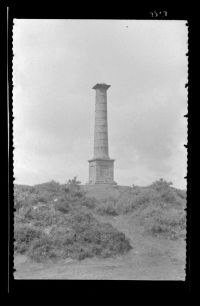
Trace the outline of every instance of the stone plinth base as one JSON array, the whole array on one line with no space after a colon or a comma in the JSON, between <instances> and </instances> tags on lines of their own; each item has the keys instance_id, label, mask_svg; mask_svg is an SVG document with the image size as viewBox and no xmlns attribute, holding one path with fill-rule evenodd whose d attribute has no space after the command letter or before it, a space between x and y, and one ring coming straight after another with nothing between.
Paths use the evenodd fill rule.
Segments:
<instances>
[{"instance_id":1,"label":"stone plinth base","mask_svg":"<svg viewBox=\"0 0 200 306\"><path fill-rule=\"evenodd\" d=\"M89 160L89 184L116 184L114 181L114 159L91 159L93 160Z\"/></svg>"}]
</instances>

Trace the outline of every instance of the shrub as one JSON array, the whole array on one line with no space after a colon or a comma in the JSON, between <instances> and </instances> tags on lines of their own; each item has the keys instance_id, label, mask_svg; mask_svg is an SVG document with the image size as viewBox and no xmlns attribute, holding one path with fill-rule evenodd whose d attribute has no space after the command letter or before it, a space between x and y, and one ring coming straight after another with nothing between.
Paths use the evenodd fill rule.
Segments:
<instances>
[{"instance_id":1,"label":"shrub","mask_svg":"<svg viewBox=\"0 0 200 306\"><path fill-rule=\"evenodd\" d=\"M115 199L110 198L110 199L105 200L101 202L100 201L96 209L96 212L101 215L105 215L116 216L118 215L116 207L116 203Z\"/></svg>"},{"instance_id":2,"label":"shrub","mask_svg":"<svg viewBox=\"0 0 200 306\"><path fill-rule=\"evenodd\" d=\"M175 189L175 191L178 197L184 200L186 200L186 191L184 190Z\"/></svg>"},{"instance_id":3,"label":"shrub","mask_svg":"<svg viewBox=\"0 0 200 306\"><path fill-rule=\"evenodd\" d=\"M146 207L143 211L141 211L138 217L140 221L144 226L145 232L146 232L153 236L161 236L164 238L173 239L177 239L180 237L184 237L185 233L186 225L186 215L184 210L178 209L176 207L172 207L168 206L165 202L155 202Z\"/></svg>"},{"instance_id":4,"label":"shrub","mask_svg":"<svg viewBox=\"0 0 200 306\"><path fill-rule=\"evenodd\" d=\"M119 199L116 204L116 209L118 214L124 214L135 211L136 210L147 204L151 201L152 196L148 189L142 192L138 192L137 190L137 193L133 192L126 192L122 193Z\"/></svg>"},{"instance_id":5,"label":"shrub","mask_svg":"<svg viewBox=\"0 0 200 306\"><path fill-rule=\"evenodd\" d=\"M38 239L33 241L33 243L29 249L28 254L33 260L39 261L43 261L47 259L56 259L69 257L81 260L87 257L100 256L100 257L111 256L124 253L131 249L130 243L126 238L124 234L117 231L109 224L101 223L94 218L91 214L77 211L73 211L68 214L63 215L64 219L60 219L60 223L54 224L51 229L49 235L46 235Z\"/></svg>"},{"instance_id":6,"label":"shrub","mask_svg":"<svg viewBox=\"0 0 200 306\"><path fill-rule=\"evenodd\" d=\"M161 193L161 198L167 203L176 203L177 201L175 193L171 190L166 190Z\"/></svg>"},{"instance_id":7,"label":"shrub","mask_svg":"<svg viewBox=\"0 0 200 306\"><path fill-rule=\"evenodd\" d=\"M14 231L14 236L15 240L14 247L15 252L23 254L24 253L27 251L34 240L42 237L44 234L41 230L35 227L25 224L23 225L16 225Z\"/></svg>"},{"instance_id":8,"label":"shrub","mask_svg":"<svg viewBox=\"0 0 200 306\"><path fill-rule=\"evenodd\" d=\"M15 185L14 186L14 204L15 208L17 211L22 207L27 206L33 202L33 197L31 196L32 188L31 186Z\"/></svg>"},{"instance_id":9,"label":"shrub","mask_svg":"<svg viewBox=\"0 0 200 306\"><path fill-rule=\"evenodd\" d=\"M51 181L46 183L33 186L15 185L14 188L14 201L15 207L17 211L22 207L37 205L39 203L48 203L61 193L61 185L55 181Z\"/></svg>"},{"instance_id":10,"label":"shrub","mask_svg":"<svg viewBox=\"0 0 200 306\"><path fill-rule=\"evenodd\" d=\"M116 212L116 208L112 206L111 206L108 204L103 204L102 206L98 208L97 212L101 215L105 215L116 216L119 214Z\"/></svg>"},{"instance_id":11,"label":"shrub","mask_svg":"<svg viewBox=\"0 0 200 306\"><path fill-rule=\"evenodd\" d=\"M91 197L87 197L81 201L81 205L82 205L88 208L89 209L93 209L97 207L98 203L99 202L95 199L97 198Z\"/></svg>"},{"instance_id":12,"label":"shrub","mask_svg":"<svg viewBox=\"0 0 200 306\"><path fill-rule=\"evenodd\" d=\"M31 206L23 206L19 208L14 214L14 221L16 225L19 224L25 224L30 223L28 219L26 217L29 212L32 208Z\"/></svg>"},{"instance_id":13,"label":"shrub","mask_svg":"<svg viewBox=\"0 0 200 306\"><path fill-rule=\"evenodd\" d=\"M122 214L126 214L132 212L133 212L139 208L146 205L151 201L153 197L153 193L152 190L146 189L141 191L141 189L139 192L138 188L134 190L130 188L128 190L128 187L125 191L121 192L121 193L118 199L109 198L99 203L97 209L96 207L96 212L101 215L109 215L116 216Z\"/></svg>"},{"instance_id":14,"label":"shrub","mask_svg":"<svg viewBox=\"0 0 200 306\"><path fill-rule=\"evenodd\" d=\"M147 187L134 187L121 191L120 195L118 199L114 204L106 203L105 207L99 208L99 213L104 214L109 214L110 210L113 214L120 214L135 213L139 210L143 211L146 207L152 204L157 205L156 203L161 203L162 206L168 205L172 208L176 206L178 209L182 209L183 206L185 206L185 202L184 193L179 191L178 194L175 188L171 187L172 182L167 182L161 178L160 180L155 182L151 185ZM179 192L181 195L179 197Z\"/></svg>"},{"instance_id":15,"label":"shrub","mask_svg":"<svg viewBox=\"0 0 200 306\"><path fill-rule=\"evenodd\" d=\"M74 179L70 180L63 187L62 185L62 190L60 194L59 201L55 203L55 209L60 211L63 213L69 213L71 210L79 208L83 206L90 208L96 207L95 206L96 199L88 198L86 196L86 192L81 188L80 183L75 177Z\"/></svg>"},{"instance_id":16,"label":"shrub","mask_svg":"<svg viewBox=\"0 0 200 306\"><path fill-rule=\"evenodd\" d=\"M62 258L64 253L64 251L60 248L56 248L56 247L51 238L47 236L44 236L36 240L34 240L27 253L28 256L33 260L37 262L41 262L45 261L49 259L56 259L60 257Z\"/></svg>"},{"instance_id":17,"label":"shrub","mask_svg":"<svg viewBox=\"0 0 200 306\"><path fill-rule=\"evenodd\" d=\"M39 192L37 193L47 192L52 193L56 194L54 193L59 193L61 190L61 186L57 181L56 183L53 179L52 181L36 185L33 188L33 192L35 193Z\"/></svg>"},{"instance_id":18,"label":"shrub","mask_svg":"<svg viewBox=\"0 0 200 306\"><path fill-rule=\"evenodd\" d=\"M165 190L169 190L172 184L172 182L168 182L161 178L161 179L156 181L151 184L151 187L157 191L159 192Z\"/></svg>"},{"instance_id":19,"label":"shrub","mask_svg":"<svg viewBox=\"0 0 200 306\"><path fill-rule=\"evenodd\" d=\"M163 236L163 238L171 239L172 240L176 240L180 238L181 237L185 238L185 230L183 229L181 230L179 229L175 226L170 225L166 223L162 223L157 220L158 221L150 226L149 227L147 231L152 235L155 236Z\"/></svg>"},{"instance_id":20,"label":"shrub","mask_svg":"<svg viewBox=\"0 0 200 306\"><path fill-rule=\"evenodd\" d=\"M85 199L86 192L83 190L82 189L80 185L81 182L77 181L77 179L75 176L72 180L68 180L67 184L62 187L62 193L63 199L67 200L71 202L78 201Z\"/></svg>"},{"instance_id":21,"label":"shrub","mask_svg":"<svg viewBox=\"0 0 200 306\"><path fill-rule=\"evenodd\" d=\"M98 253L99 256L104 253L104 256L106 251L107 250L111 257L116 254L120 254L127 251L131 248L130 244L123 233L118 232L117 230L113 228L111 224L107 223L101 223L99 222L88 214L84 216L81 221L78 217L73 225L73 227L77 236L76 240L80 245L89 246L90 250L94 248L96 254Z\"/></svg>"},{"instance_id":22,"label":"shrub","mask_svg":"<svg viewBox=\"0 0 200 306\"><path fill-rule=\"evenodd\" d=\"M67 213L71 211L72 209L72 208L69 201L62 198L54 205L55 209L63 213Z\"/></svg>"},{"instance_id":23,"label":"shrub","mask_svg":"<svg viewBox=\"0 0 200 306\"><path fill-rule=\"evenodd\" d=\"M58 223L64 219L63 214L57 211L55 211L54 207L53 207L49 205L36 205L38 206L33 206L23 207L16 213L15 214L15 219L16 223L29 223L35 226L41 227L42 228L46 227L51 226Z\"/></svg>"},{"instance_id":24,"label":"shrub","mask_svg":"<svg viewBox=\"0 0 200 306\"><path fill-rule=\"evenodd\" d=\"M58 226L53 226L50 232L49 238L50 236L51 238L54 243L54 244L61 245L61 246L73 244L76 239L75 240L76 235L75 231L68 227L62 226L56 227Z\"/></svg>"}]
</instances>

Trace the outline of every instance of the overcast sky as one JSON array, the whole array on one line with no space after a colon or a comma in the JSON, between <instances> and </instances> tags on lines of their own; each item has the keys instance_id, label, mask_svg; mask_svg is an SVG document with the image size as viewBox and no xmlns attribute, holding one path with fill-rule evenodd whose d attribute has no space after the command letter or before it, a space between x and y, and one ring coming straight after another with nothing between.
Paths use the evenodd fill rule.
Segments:
<instances>
[{"instance_id":1,"label":"overcast sky","mask_svg":"<svg viewBox=\"0 0 200 306\"><path fill-rule=\"evenodd\" d=\"M187 157L184 145L187 141L187 121L183 117L187 112L187 90L183 87L187 80L187 32L186 21L162 21L80 20L25 20L15 19L13 31L13 78L14 88L13 97L14 125L14 165L15 183L31 185L48 181L53 179L62 183L75 176L83 183L88 182L89 170L88 160L93 157L94 112L95 102L95 91L91 88L97 83L103 82L111 85L108 91L108 114L109 156L115 159L115 181L120 185L147 185L160 178L172 181L175 187L185 188L186 163Z\"/></svg>"}]
</instances>

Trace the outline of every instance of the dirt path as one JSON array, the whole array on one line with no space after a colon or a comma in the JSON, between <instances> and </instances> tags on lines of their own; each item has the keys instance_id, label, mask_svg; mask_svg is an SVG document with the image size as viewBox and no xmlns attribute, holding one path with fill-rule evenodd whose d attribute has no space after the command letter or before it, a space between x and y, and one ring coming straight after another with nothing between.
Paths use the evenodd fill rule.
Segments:
<instances>
[{"instance_id":1,"label":"dirt path","mask_svg":"<svg viewBox=\"0 0 200 306\"><path fill-rule=\"evenodd\" d=\"M125 255L109 259L98 259L96 258L86 259L82 261L72 260L64 260L57 263L50 263L40 264L31 262L24 256L17 256L15 259L15 266L16 270L15 277L17 279L121 279L144 280L184 280L185 274L184 270L185 264L185 256L184 252L185 248L185 243L183 240L173 241L164 239L154 238L143 234L141 225L139 226L136 219L135 220L129 216L109 217L104 217L98 216L99 220L105 222L109 222L120 231L124 232L126 236L130 239L133 249Z\"/></svg>"}]
</instances>

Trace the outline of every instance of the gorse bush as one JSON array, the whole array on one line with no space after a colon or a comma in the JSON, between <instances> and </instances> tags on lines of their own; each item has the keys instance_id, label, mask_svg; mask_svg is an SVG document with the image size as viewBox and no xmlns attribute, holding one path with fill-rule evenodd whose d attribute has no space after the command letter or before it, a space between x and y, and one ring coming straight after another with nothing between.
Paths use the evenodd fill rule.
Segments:
<instances>
[{"instance_id":1,"label":"gorse bush","mask_svg":"<svg viewBox=\"0 0 200 306\"><path fill-rule=\"evenodd\" d=\"M35 202L37 202L36 197L36 196L32 194L32 187L21 186L15 185L14 188L14 204L15 208L17 211L22 207L30 205L34 205Z\"/></svg>"},{"instance_id":2,"label":"gorse bush","mask_svg":"<svg viewBox=\"0 0 200 306\"><path fill-rule=\"evenodd\" d=\"M38 206L31 207L27 207L20 209L18 214L16 215L20 216L19 222L23 222L23 220L26 220L26 222L31 224L35 226L47 227L59 222L59 221L62 217L62 215L56 211L55 212L54 208L49 205L36 205Z\"/></svg>"},{"instance_id":3,"label":"gorse bush","mask_svg":"<svg viewBox=\"0 0 200 306\"><path fill-rule=\"evenodd\" d=\"M134 186L121 191L118 199L109 198L105 200L100 202L96 209L96 213L103 215L111 215L115 216L116 215L132 213L137 212L138 209L145 209L145 207L151 204L158 203L164 203L164 204L172 207L177 206L177 208L180 206L184 207L186 200L184 191L179 191L172 187L170 181L169 183L161 179L155 182L151 185L147 187L140 187Z\"/></svg>"},{"instance_id":4,"label":"gorse bush","mask_svg":"<svg viewBox=\"0 0 200 306\"><path fill-rule=\"evenodd\" d=\"M96 212L101 215L106 215L117 216L118 214L116 207L116 199L110 198L100 201L98 206L96 206Z\"/></svg>"},{"instance_id":5,"label":"gorse bush","mask_svg":"<svg viewBox=\"0 0 200 306\"><path fill-rule=\"evenodd\" d=\"M64 213L68 213L70 211L76 206L80 206L82 205L87 206L87 202L91 201L90 202L88 206L90 206L90 205L92 201L88 199L86 197L86 193L81 189L80 184L80 183L75 176L73 179L68 181L66 185L62 186L62 188L60 196L58 200L59 201L55 203L55 209L56 209ZM94 204L94 200L93 203L91 204Z\"/></svg>"},{"instance_id":6,"label":"gorse bush","mask_svg":"<svg viewBox=\"0 0 200 306\"><path fill-rule=\"evenodd\" d=\"M97 207L99 203L98 202L96 198L92 197L87 197L85 198L81 201L81 205L88 208L89 209L93 209Z\"/></svg>"},{"instance_id":7,"label":"gorse bush","mask_svg":"<svg viewBox=\"0 0 200 306\"><path fill-rule=\"evenodd\" d=\"M56 182L53 181L33 186L14 185L14 201L15 207L17 211L22 207L37 205L37 204L42 203L46 204L50 202L56 197L60 195L62 188L60 184Z\"/></svg>"},{"instance_id":8,"label":"gorse bush","mask_svg":"<svg viewBox=\"0 0 200 306\"><path fill-rule=\"evenodd\" d=\"M159 192L164 190L168 190L172 185L172 182L168 182L161 178L161 179L152 183L150 187L154 189Z\"/></svg>"},{"instance_id":9,"label":"gorse bush","mask_svg":"<svg viewBox=\"0 0 200 306\"><path fill-rule=\"evenodd\" d=\"M15 225L14 236L15 241L14 244L14 251L22 254L26 252L27 251L34 240L41 239L42 236L43 238L44 232L39 229L35 227L26 224L22 225Z\"/></svg>"},{"instance_id":10,"label":"gorse bush","mask_svg":"<svg viewBox=\"0 0 200 306\"><path fill-rule=\"evenodd\" d=\"M80 182L76 180L78 179L75 176L73 179L68 181L66 185L64 185L62 189L63 191L63 196L66 200L75 201L85 198L85 194L87 194L81 189Z\"/></svg>"},{"instance_id":11,"label":"gorse bush","mask_svg":"<svg viewBox=\"0 0 200 306\"><path fill-rule=\"evenodd\" d=\"M63 258L64 256L64 252L63 248L58 248L55 241L52 240L52 237L48 237L46 234L46 236L42 236L41 238L34 240L29 249L28 250L27 255L33 260L37 262L43 262L50 259L50 260L54 259Z\"/></svg>"},{"instance_id":12,"label":"gorse bush","mask_svg":"<svg viewBox=\"0 0 200 306\"><path fill-rule=\"evenodd\" d=\"M134 192L124 193L122 193L117 202L116 207L118 214L125 214L131 212L133 212L139 208L147 204L151 201L152 196L148 189L144 191L136 194Z\"/></svg>"},{"instance_id":13,"label":"gorse bush","mask_svg":"<svg viewBox=\"0 0 200 306\"><path fill-rule=\"evenodd\" d=\"M61 190L61 185L59 183L52 180L52 181L40 184L33 186L33 191L36 192L40 193L45 192L51 193L55 194L60 192Z\"/></svg>"},{"instance_id":14,"label":"gorse bush","mask_svg":"<svg viewBox=\"0 0 200 306\"><path fill-rule=\"evenodd\" d=\"M105 215L112 215L114 216L122 214L126 214L132 212L136 210L142 206L147 204L151 201L152 197L152 193L147 190L144 191L139 193L138 190L135 194L135 191L130 190L126 190L122 192L121 193L118 199L114 199L110 198L106 200L102 201L101 201L96 210L98 214Z\"/></svg>"},{"instance_id":15,"label":"gorse bush","mask_svg":"<svg viewBox=\"0 0 200 306\"><path fill-rule=\"evenodd\" d=\"M62 223L53 225L48 235L44 235L34 241L29 248L27 253L29 257L38 262L50 259L71 258L78 259L82 259L95 256L106 257L124 253L131 249L131 246L124 234L117 231L111 225L98 222L91 214L85 213L77 213L73 212L65 215Z\"/></svg>"},{"instance_id":16,"label":"gorse bush","mask_svg":"<svg viewBox=\"0 0 200 306\"><path fill-rule=\"evenodd\" d=\"M59 200L55 205L54 204L55 209L63 213L68 213L72 210L72 206L70 202L69 201L62 198L60 199Z\"/></svg>"},{"instance_id":17,"label":"gorse bush","mask_svg":"<svg viewBox=\"0 0 200 306\"><path fill-rule=\"evenodd\" d=\"M185 210L181 207L177 208L177 206L170 206L164 202L156 202L152 203L143 210L138 213L138 219L144 227L145 232L153 236L157 236L165 238L173 239L177 239L181 237L185 237L186 223L186 214Z\"/></svg>"},{"instance_id":18,"label":"gorse bush","mask_svg":"<svg viewBox=\"0 0 200 306\"><path fill-rule=\"evenodd\" d=\"M100 207L98 207L97 212L98 214L103 215L117 216L118 214L116 210L115 204L114 206L113 203L105 202L107 203L102 203Z\"/></svg>"}]
</instances>

